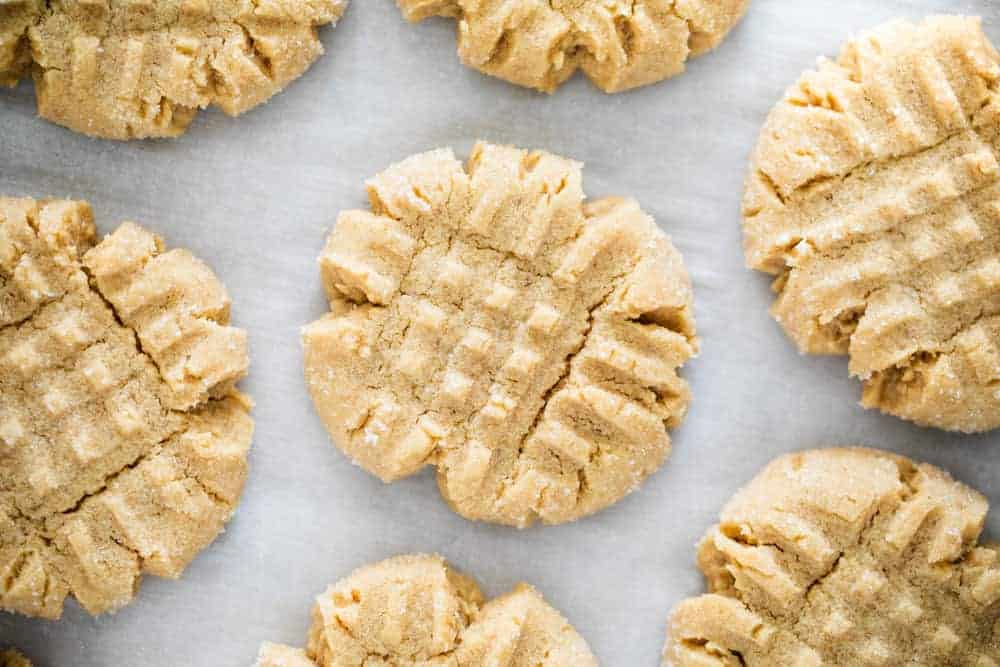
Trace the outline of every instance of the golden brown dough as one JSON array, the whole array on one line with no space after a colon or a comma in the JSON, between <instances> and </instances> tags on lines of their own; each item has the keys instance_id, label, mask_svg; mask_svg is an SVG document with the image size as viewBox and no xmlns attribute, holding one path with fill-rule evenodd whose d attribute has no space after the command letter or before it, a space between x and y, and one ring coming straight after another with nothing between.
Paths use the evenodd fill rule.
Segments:
<instances>
[{"instance_id":1,"label":"golden brown dough","mask_svg":"<svg viewBox=\"0 0 1000 667\"><path fill-rule=\"evenodd\" d=\"M773 315L804 353L850 355L850 373L863 381L862 404L924 425L972 433L1000 427L1000 59L975 18L940 16L915 24L895 20L846 43L837 62L823 61L794 85L770 114L754 153L743 204L746 257L750 267L778 275Z\"/></svg>"},{"instance_id":2,"label":"golden brown dough","mask_svg":"<svg viewBox=\"0 0 1000 667\"><path fill-rule=\"evenodd\" d=\"M363 467L388 482L413 474L427 464L437 465L440 490L456 511L469 518L524 527L538 518L548 523L568 522L612 504L634 489L663 463L670 451L669 430L683 420L689 400L688 386L676 371L697 349L690 282L679 253L633 199L613 198L584 202L580 164L549 154L479 143L465 169L448 149L428 152L396 164L367 183L373 211L342 212L319 261L332 312L304 329L306 379L315 405L335 443Z\"/></svg>"},{"instance_id":3,"label":"golden brown dough","mask_svg":"<svg viewBox=\"0 0 1000 667\"><path fill-rule=\"evenodd\" d=\"M33 0L0 3L0 83L12 84L27 71L32 58L40 116L87 135L115 139L177 136L184 132L199 108L215 105L230 115L238 115L263 102L301 75L324 51L315 31L318 26L336 22L346 7L346 0L61 0L44 3Z\"/></svg>"},{"instance_id":4,"label":"golden brown dough","mask_svg":"<svg viewBox=\"0 0 1000 667\"><path fill-rule=\"evenodd\" d=\"M978 545L988 507L986 499L937 468L885 452L866 449L827 449L790 454L775 460L729 502L699 548L698 560L711 594L682 601L672 612L663 664L675 667L854 666L994 667L1000 663L1000 545Z\"/></svg>"},{"instance_id":5,"label":"golden brown dough","mask_svg":"<svg viewBox=\"0 0 1000 667\"><path fill-rule=\"evenodd\" d=\"M265 642L261 649L257 667L325 667L438 665L442 667L597 667L597 662L583 638L532 587L521 583L511 592L487 603L474 581L452 570L439 556L404 555L364 567L335 584L317 598L306 651Z\"/></svg>"},{"instance_id":6,"label":"golden brown dough","mask_svg":"<svg viewBox=\"0 0 1000 667\"><path fill-rule=\"evenodd\" d=\"M457 19L458 52L463 64L521 86L552 92L579 68L603 91L611 93L654 83L681 73L688 58L715 48L745 13L750 0L397 0L404 17L413 22L435 15Z\"/></svg>"},{"instance_id":7,"label":"golden brown dough","mask_svg":"<svg viewBox=\"0 0 1000 667\"><path fill-rule=\"evenodd\" d=\"M43 0L7 0L0 4L0 86L13 86L27 72L31 62L30 48L27 36L28 29L37 22L45 7Z\"/></svg>"},{"instance_id":8,"label":"golden brown dough","mask_svg":"<svg viewBox=\"0 0 1000 667\"><path fill-rule=\"evenodd\" d=\"M32 667L32 663L27 658L17 651L13 649L7 649L9 650L0 651L0 667Z\"/></svg>"},{"instance_id":9,"label":"golden brown dough","mask_svg":"<svg viewBox=\"0 0 1000 667\"><path fill-rule=\"evenodd\" d=\"M316 663L309 658L305 650L268 642L264 642L261 646L255 667L315 667Z\"/></svg>"},{"instance_id":10,"label":"golden brown dough","mask_svg":"<svg viewBox=\"0 0 1000 667\"><path fill-rule=\"evenodd\" d=\"M160 239L137 225L127 222L98 244L89 206L83 202L0 198L0 608L35 616L59 618L65 598L71 594L92 614L116 610L133 599L142 572L177 578L193 557L212 541L235 510L246 475L246 459L253 429L248 399L233 388L247 371L248 357L245 332L229 326L229 296L209 268L185 250L165 250Z\"/></svg>"}]
</instances>

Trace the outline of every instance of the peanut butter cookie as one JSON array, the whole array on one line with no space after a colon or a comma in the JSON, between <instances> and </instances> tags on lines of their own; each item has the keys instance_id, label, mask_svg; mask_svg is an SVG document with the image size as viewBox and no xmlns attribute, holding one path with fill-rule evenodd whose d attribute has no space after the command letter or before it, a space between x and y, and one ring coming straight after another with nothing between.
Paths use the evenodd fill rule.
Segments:
<instances>
[{"instance_id":1,"label":"peanut butter cookie","mask_svg":"<svg viewBox=\"0 0 1000 667\"><path fill-rule=\"evenodd\" d=\"M395 665L447 665L455 667L490 665L501 667L596 667L597 662L582 636L530 586L520 583L512 592L486 603L474 580L453 571L439 556L405 555L364 567L337 583L317 598L306 651L265 642L261 649L257 667L343 667L366 664Z\"/></svg>"},{"instance_id":2,"label":"peanut butter cookie","mask_svg":"<svg viewBox=\"0 0 1000 667\"><path fill-rule=\"evenodd\" d=\"M184 132L199 108L215 105L230 115L238 115L267 100L304 72L324 51L316 33L317 26L337 21L347 5L347 0L58 0L8 0L0 4L0 83L11 84L33 69L40 116L83 134L112 139L125 139L178 136Z\"/></svg>"},{"instance_id":3,"label":"peanut butter cookie","mask_svg":"<svg viewBox=\"0 0 1000 667\"><path fill-rule=\"evenodd\" d=\"M90 208L83 202L0 198L0 608L46 618L59 618L65 598L71 594L92 614L116 610L133 599L142 573L176 578L197 553L214 539L234 511L244 482L252 428L248 399L234 389L234 383L246 373L248 358L245 332L228 326L230 297L209 268L185 250L165 250L160 239L134 223L126 223L98 244Z\"/></svg>"},{"instance_id":4,"label":"peanut butter cookie","mask_svg":"<svg viewBox=\"0 0 1000 667\"><path fill-rule=\"evenodd\" d=\"M1000 425L1000 59L975 18L939 16L915 24L895 20L849 41L836 62L822 60L818 68L803 75L769 116L754 153L743 205L746 257L750 267L776 275L774 316L804 353L850 355L850 373L863 381L863 405L925 425L968 432L987 431Z\"/></svg>"},{"instance_id":5,"label":"peanut butter cookie","mask_svg":"<svg viewBox=\"0 0 1000 667\"><path fill-rule=\"evenodd\" d=\"M547 0L396 0L407 20L416 22L431 16L455 17L457 24L458 53L463 63L484 73L524 86L551 93L579 68L604 92L613 93L654 83L682 73L688 57L700 55L716 47L745 13L750 0Z\"/></svg>"},{"instance_id":6,"label":"peanut butter cookie","mask_svg":"<svg viewBox=\"0 0 1000 667\"><path fill-rule=\"evenodd\" d=\"M881 451L861 449L824 449L779 457L732 499L699 547L698 561L711 593L681 602L672 613L663 664L677 667L744 666L870 666L887 665L993 667L1000 664L1000 545L978 546L988 507L985 497L936 468Z\"/></svg>"},{"instance_id":7,"label":"peanut butter cookie","mask_svg":"<svg viewBox=\"0 0 1000 667\"><path fill-rule=\"evenodd\" d=\"M440 490L458 513L473 519L523 526L538 518L550 524L569 521L604 508L631 492L664 462L670 450L669 429L682 422L689 400L688 387L676 371L697 349L690 282L679 253L633 199L612 198L584 202L580 164L549 154L479 143L465 169L448 150L431 151L405 160L367 182L372 211L342 212L319 260L332 312L304 329L305 374L315 406L336 443L360 465L387 482L411 475L427 464L437 465Z\"/></svg>"}]
</instances>

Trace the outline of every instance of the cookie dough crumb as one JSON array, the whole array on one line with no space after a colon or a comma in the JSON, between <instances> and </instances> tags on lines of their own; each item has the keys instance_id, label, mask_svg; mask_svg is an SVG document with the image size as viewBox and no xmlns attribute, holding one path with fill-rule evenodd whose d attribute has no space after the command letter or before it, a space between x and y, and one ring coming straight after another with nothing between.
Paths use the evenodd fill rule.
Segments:
<instances>
[{"instance_id":1,"label":"cookie dough crumb","mask_svg":"<svg viewBox=\"0 0 1000 667\"><path fill-rule=\"evenodd\" d=\"M315 667L316 663L312 661L304 650L264 641L260 649L255 667Z\"/></svg>"}]
</instances>

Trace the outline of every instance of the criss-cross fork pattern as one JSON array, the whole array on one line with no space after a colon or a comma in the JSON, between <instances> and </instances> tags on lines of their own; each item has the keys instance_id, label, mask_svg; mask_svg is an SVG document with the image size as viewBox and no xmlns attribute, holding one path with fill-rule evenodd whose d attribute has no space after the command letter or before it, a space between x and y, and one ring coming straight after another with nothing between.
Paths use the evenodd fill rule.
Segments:
<instances>
[{"instance_id":1,"label":"criss-cross fork pattern","mask_svg":"<svg viewBox=\"0 0 1000 667\"><path fill-rule=\"evenodd\" d=\"M750 0L686 0L682 2L637 0L549 0L545 2L522 0L398 0L400 8L407 20L418 21L434 15L457 18L458 52L464 64L516 84L551 93L580 68L599 88L610 93L647 85L681 73L689 57L700 55L717 46L745 13Z\"/></svg>"},{"instance_id":2,"label":"criss-cross fork pattern","mask_svg":"<svg viewBox=\"0 0 1000 667\"><path fill-rule=\"evenodd\" d=\"M40 115L79 132L104 138L121 139L176 136L183 133L200 108L215 105L235 116L267 100L304 72L323 51L316 27L337 21L346 7L346 0L73 0L17 0L0 3L0 83L11 83L33 70Z\"/></svg>"},{"instance_id":3,"label":"criss-cross fork pattern","mask_svg":"<svg viewBox=\"0 0 1000 667\"><path fill-rule=\"evenodd\" d=\"M0 200L0 607L30 615L59 617L66 596L72 594L91 614L117 609L133 598L141 572L174 577L217 535L234 510L242 488L252 430L248 401L232 388L247 371L246 333L228 326L230 301L222 285L205 265L184 250L164 251L158 238L129 222L96 246L90 210L81 202Z\"/></svg>"},{"instance_id":4,"label":"criss-cross fork pattern","mask_svg":"<svg viewBox=\"0 0 1000 667\"><path fill-rule=\"evenodd\" d=\"M317 665L364 664L436 664L463 667L486 665L501 667L524 667L543 664L552 667L596 667L597 663L586 642L569 623L530 586L522 583L506 594L487 602L474 581L449 567L440 557L416 554L400 556L360 568L317 596L306 650L266 642L261 648L258 667L313 667Z\"/></svg>"},{"instance_id":5,"label":"criss-cross fork pattern","mask_svg":"<svg viewBox=\"0 0 1000 667\"><path fill-rule=\"evenodd\" d=\"M995 667L1000 664L1000 545L977 545L988 507L984 497L935 468L874 450L826 449L785 456L772 463L729 503L700 546L699 562L712 594L683 601L672 614L665 656L667 664L679 667L780 665L825 666L954 665L958 667Z\"/></svg>"},{"instance_id":6,"label":"criss-cross fork pattern","mask_svg":"<svg viewBox=\"0 0 1000 667\"><path fill-rule=\"evenodd\" d=\"M608 199L583 204L579 165L554 156L483 144L476 147L467 173L447 150L407 159L369 182L374 213L353 211L342 214L319 261L333 312L305 329L306 371L311 393L328 429L341 447L366 468L388 481L413 473L428 462L438 464L440 489L457 511L472 518L523 525L539 517L548 522L567 521L604 507L632 490L661 464L669 452L668 429L681 421L690 397L677 369L696 352L689 280L676 250L632 200Z\"/></svg>"},{"instance_id":7,"label":"criss-cross fork pattern","mask_svg":"<svg viewBox=\"0 0 1000 667\"><path fill-rule=\"evenodd\" d=\"M755 152L744 203L747 260L752 267L779 275L773 314L803 352L850 355L850 371L864 382L863 404L922 424L963 431L984 431L1000 426L1000 65L1000 59L973 18L936 17L917 25L901 22L887 24L847 44L837 62L826 61L795 84L768 119Z\"/></svg>"}]
</instances>

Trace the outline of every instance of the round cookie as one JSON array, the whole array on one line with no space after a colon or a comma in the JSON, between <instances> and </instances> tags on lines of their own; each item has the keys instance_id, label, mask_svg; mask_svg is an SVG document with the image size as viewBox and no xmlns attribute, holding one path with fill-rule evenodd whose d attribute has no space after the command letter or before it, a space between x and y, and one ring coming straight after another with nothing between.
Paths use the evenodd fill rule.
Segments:
<instances>
[{"instance_id":1,"label":"round cookie","mask_svg":"<svg viewBox=\"0 0 1000 667\"><path fill-rule=\"evenodd\" d=\"M226 290L207 266L185 250L165 250L160 239L133 223L125 223L98 244L90 208L83 202L0 198L0 574L0 608L32 616L58 618L69 594L92 614L116 610L133 599L142 573L176 578L197 553L213 540L234 511L244 483L253 426L249 400L233 387L246 372L248 360L246 332L228 326L230 303Z\"/></svg>"},{"instance_id":2,"label":"round cookie","mask_svg":"<svg viewBox=\"0 0 1000 667\"><path fill-rule=\"evenodd\" d=\"M1000 426L1000 74L1000 57L983 34L978 18L939 16L914 24L895 20L847 42L836 62L821 60L817 69L804 74L769 115L754 152L743 203L746 258L750 267L777 275L773 315L804 353L850 355L850 373L863 381L863 405L928 426L968 432L986 431Z\"/></svg>"},{"instance_id":3,"label":"round cookie","mask_svg":"<svg viewBox=\"0 0 1000 667\"><path fill-rule=\"evenodd\" d=\"M412 156L367 182L372 211L342 212L319 260L331 312L304 329L305 375L315 405L334 441L361 466L387 482L413 474L427 464L437 465L440 491L458 513L470 518L524 527L538 517L549 524L569 521L608 506L633 490L665 461L670 449L668 430L682 421L689 401L688 387L676 370L697 351L690 282L678 252L633 199L615 198L584 202L580 164L550 154L479 143L465 169L447 149Z\"/></svg>"},{"instance_id":4,"label":"round cookie","mask_svg":"<svg viewBox=\"0 0 1000 667\"><path fill-rule=\"evenodd\" d=\"M390 665L430 664L463 667L494 665L506 667L596 667L597 661L578 632L528 584L519 584L512 592L487 602L474 581L452 570L439 556L403 555L364 567L333 585L315 600L306 651L269 643L262 645L257 667L343 667L373 663Z\"/></svg>"},{"instance_id":5,"label":"round cookie","mask_svg":"<svg viewBox=\"0 0 1000 667\"><path fill-rule=\"evenodd\" d=\"M825 449L787 455L775 460L725 506L717 525L710 530L699 547L698 560L711 594L683 601L672 611L663 664L678 667L793 665L955 665L989 667L1000 664L1000 545L977 546L988 508L986 499L939 469L882 451L863 449Z\"/></svg>"},{"instance_id":6,"label":"round cookie","mask_svg":"<svg viewBox=\"0 0 1000 667\"><path fill-rule=\"evenodd\" d=\"M7 649L9 650L0 651L0 667L32 667L32 663L27 658L17 651L13 649Z\"/></svg>"},{"instance_id":7,"label":"round cookie","mask_svg":"<svg viewBox=\"0 0 1000 667\"><path fill-rule=\"evenodd\" d=\"M338 20L348 0L156 0L62 0L46 3L35 0L11 0L0 5L0 83L12 84L29 71L34 73L39 115L53 122L91 136L120 140L181 135L199 110L213 104L234 117L262 103L303 73L324 52L315 28Z\"/></svg>"},{"instance_id":8,"label":"round cookie","mask_svg":"<svg viewBox=\"0 0 1000 667\"><path fill-rule=\"evenodd\" d=\"M750 0L684 0L661 2L654 0L551 0L547 2L536 0L397 0L405 19L415 22L431 16L455 17L457 24L458 53L463 63L482 72L525 87L551 93L579 68L604 92L613 93L657 82L682 73L688 57L700 55L716 47L745 13Z\"/></svg>"}]
</instances>

